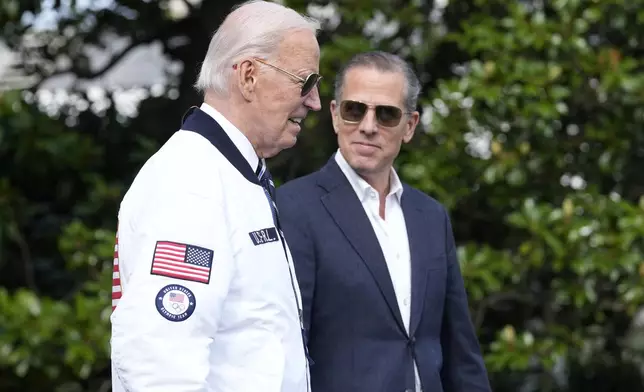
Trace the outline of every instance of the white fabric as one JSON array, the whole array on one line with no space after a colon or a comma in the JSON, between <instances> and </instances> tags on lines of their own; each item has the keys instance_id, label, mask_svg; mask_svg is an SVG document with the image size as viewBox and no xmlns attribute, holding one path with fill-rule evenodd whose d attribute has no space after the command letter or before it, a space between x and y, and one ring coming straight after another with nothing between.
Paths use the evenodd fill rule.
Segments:
<instances>
[{"instance_id":1,"label":"white fabric","mask_svg":"<svg viewBox=\"0 0 644 392\"><path fill-rule=\"evenodd\" d=\"M335 155L336 162L353 188L373 228L384 256L393 285L405 329L409 332L411 301L411 262L407 230L401 204L403 189L402 184L395 170L391 168L390 181L390 190L385 199L385 219L381 218L379 213L380 203L378 192L354 171L341 153L339 149ZM416 391L421 392L420 381L417 369L415 364Z\"/></svg>"},{"instance_id":2,"label":"white fabric","mask_svg":"<svg viewBox=\"0 0 644 392\"><path fill-rule=\"evenodd\" d=\"M284 251L279 241L254 245L250 233L275 226L263 187L246 180L209 141L197 133L181 130L175 134L142 168L122 201L119 212L119 262L122 296L111 317L112 327L111 349L112 353L113 391L149 392L164 391L236 392L245 391L280 392L306 392L310 388L297 308ZM208 284L152 274L151 267L157 241L171 241L211 249L214 255ZM196 301L192 315L180 321L170 321L163 317L157 306L158 292L168 285L180 285L192 292ZM211 108L204 106L204 110L218 121L255 170L258 160L248 140Z\"/></svg>"}]
</instances>

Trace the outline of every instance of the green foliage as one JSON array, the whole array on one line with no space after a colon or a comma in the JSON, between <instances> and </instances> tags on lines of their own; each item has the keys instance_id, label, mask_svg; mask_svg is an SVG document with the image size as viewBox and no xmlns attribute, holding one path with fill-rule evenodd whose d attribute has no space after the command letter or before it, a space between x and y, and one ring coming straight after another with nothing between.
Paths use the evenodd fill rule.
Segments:
<instances>
[{"instance_id":1,"label":"green foliage","mask_svg":"<svg viewBox=\"0 0 644 392\"><path fill-rule=\"evenodd\" d=\"M473 303L474 319L483 336L493 336L486 346L486 360L491 372L524 371L539 375L537 391L564 389L566 382L553 382L558 359L588 367L599 358L603 364L630 363L634 349L623 337L630 333L631 321L644 302L642 283L644 272L644 217L641 169L644 165L642 70L641 55L631 43L637 35L638 24L630 22L630 10L643 3L559 1L544 9L524 3L486 2L482 13L473 13L447 39L455 43L471 57L454 77L441 80L425 100L433 119L421 143L427 149L413 151L402 169L408 179L446 203L455 214L457 229L474 224L476 230L487 230L495 239L465 231L461 260ZM610 388L638 389L643 385L612 382ZM608 374L596 376L604 382ZM474 140L486 147L476 148ZM616 19L625 22L616 27Z\"/></svg>"},{"instance_id":2,"label":"green foliage","mask_svg":"<svg viewBox=\"0 0 644 392\"><path fill-rule=\"evenodd\" d=\"M13 279L3 279L5 287L0 288L0 366L14 375L0 377L0 390L50 390L59 386L65 390L84 390L84 385L95 385L95 381L89 381L108 366L108 352L111 278L111 257L113 253L114 231L87 227L79 219L87 218L83 204L73 196L85 193L77 191L93 184L95 188L88 191L89 195L101 194L102 181L96 181L97 173L91 174L92 162L101 155L101 149L89 137L73 132L64 133L62 124L30 109L12 93L0 97L1 127L0 160L3 164L0 192L0 243L2 247L2 267L5 271L22 266L25 273L14 273ZM111 202L108 197L90 199L98 204ZM76 219L58 217L62 208ZM59 270L48 277L42 277L49 267ZM57 285L45 295L39 291ZM51 235L38 234L52 229ZM82 177L94 177L85 182ZM112 198L121 196L118 191Z\"/></svg>"},{"instance_id":3,"label":"green foliage","mask_svg":"<svg viewBox=\"0 0 644 392\"><path fill-rule=\"evenodd\" d=\"M439 200L450 210L458 244L458 251L473 315L495 391L632 391L644 388L640 373L644 370L644 328L633 323L644 302L644 131L644 74L641 48L644 0L559 0L550 2L452 1L443 10L431 2L362 1L337 3L338 24L328 23L320 36L323 111L309 115L297 145L271 161L277 184L319 168L336 148L328 111L333 79L339 66L356 52L378 48L403 55L415 67L424 85L420 104L423 120L412 143L405 147L396 165L403 179ZM140 44L158 40L169 58L185 65L181 73L171 75L167 91L144 98L134 119L123 119L112 105L101 114L65 107L52 117L44 114L27 94L5 93L0 96L0 332L0 390L109 391L109 328L112 250L118 202L143 161L175 131L184 110L200 101L192 89L196 70L217 22L235 1L183 2L193 5L182 18L171 15L167 2L116 1L110 10L77 10L68 14L36 47L20 47L20 34L29 27L19 23L23 14L39 11L40 2L9 1L0 6L0 21L7 43L38 63L24 66L28 72L48 73L68 55L72 74L91 78L109 69L90 70L86 56L77 55L87 44L106 46L101 33L117 32ZM287 2L303 11L310 2L294 0ZM187 45L177 45L176 36L185 37Z\"/></svg>"}]
</instances>

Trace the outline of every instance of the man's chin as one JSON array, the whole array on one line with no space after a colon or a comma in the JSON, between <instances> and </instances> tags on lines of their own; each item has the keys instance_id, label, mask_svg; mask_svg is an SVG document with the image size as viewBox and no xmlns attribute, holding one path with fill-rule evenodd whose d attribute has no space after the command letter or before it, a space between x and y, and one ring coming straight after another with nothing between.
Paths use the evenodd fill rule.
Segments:
<instances>
[{"instance_id":1,"label":"man's chin","mask_svg":"<svg viewBox=\"0 0 644 392\"><path fill-rule=\"evenodd\" d=\"M282 151L285 150L289 149L295 146L297 142L297 137L293 136L293 137L286 139L284 139L280 140L274 151L271 152L271 156L274 156L278 154Z\"/></svg>"},{"instance_id":2,"label":"man's chin","mask_svg":"<svg viewBox=\"0 0 644 392\"><path fill-rule=\"evenodd\" d=\"M291 134L283 143L285 147L283 148L290 148L296 145L297 143L298 138L298 134Z\"/></svg>"},{"instance_id":3,"label":"man's chin","mask_svg":"<svg viewBox=\"0 0 644 392\"><path fill-rule=\"evenodd\" d=\"M352 168L357 172L363 172L368 173L374 170L376 165L373 160L363 156L353 156L346 160Z\"/></svg>"},{"instance_id":4,"label":"man's chin","mask_svg":"<svg viewBox=\"0 0 644 392\"><path fill-rule=\"evenodd\" d=\"M349 164L354 170L357 173L362 176L370 176L377 172L377 168L373 165L362 163L363 164L358 163L353 165Z\"/></svg>"}]
</instances>

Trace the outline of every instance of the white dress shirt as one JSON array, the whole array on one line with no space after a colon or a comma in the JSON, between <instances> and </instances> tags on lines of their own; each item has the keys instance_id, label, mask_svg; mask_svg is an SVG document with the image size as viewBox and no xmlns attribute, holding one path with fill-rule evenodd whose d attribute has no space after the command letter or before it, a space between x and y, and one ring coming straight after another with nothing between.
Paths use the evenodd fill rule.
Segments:
<instances>
[{"instance_id":1,"label":"white dress shirt","mask_svg":"<svg viewBox=\"0 0 644 392\"><path fill-rule=\"evenodd\" d=\"M411 297L411 262L407 230L401 204L403 189L402 184L395 170L391 168L389 192L385 199L385 219L381 218L379 213L380 199L378 192L362 178L351 168L339 149L335 155L336 162L350 183L359 199L376 235L384 256L392 282L402 318L405 328L409 332ZM415 364L416 391L421 392L420 380Z\"/></svg>"}]
</instances>

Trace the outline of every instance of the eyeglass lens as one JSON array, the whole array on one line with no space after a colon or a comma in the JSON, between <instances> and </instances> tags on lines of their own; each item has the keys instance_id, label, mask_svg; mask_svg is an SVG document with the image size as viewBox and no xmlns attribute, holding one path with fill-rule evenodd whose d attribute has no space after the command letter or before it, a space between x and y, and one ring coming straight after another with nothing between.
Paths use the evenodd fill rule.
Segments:
<instances>
[{"instance_id":1,"label":"eyeglass lens","mask_svg":"<svg viewBox=\"0 0 644 392\"><path fill-rule=\"evenodd\" d=\"M356 101L346 100L341 103L340 114L344 121L357 123L363 120L369 108L367 104ZM398 107L386 105L377 105L375 108L376 118L377 122L383 126L388 127L393 127L398 125L402 117L402 110Z\"/></svg>"},{"instance_id":2,"label":"eyeglass lens","mask_svg":"<svg viewBox=\"0 0 644 392\"><path fill-rule=\"evenodd\" d=\"M317 84L321 78L322 77L318 74L313 73L308 76L302 85L301 96L304 96L308 94Z\"/></svg>"}]
</instances>

